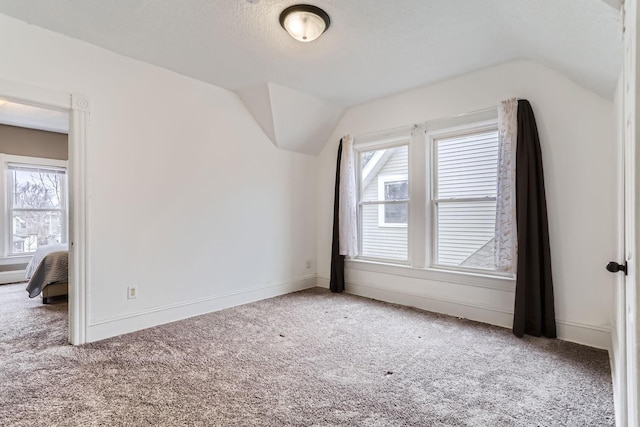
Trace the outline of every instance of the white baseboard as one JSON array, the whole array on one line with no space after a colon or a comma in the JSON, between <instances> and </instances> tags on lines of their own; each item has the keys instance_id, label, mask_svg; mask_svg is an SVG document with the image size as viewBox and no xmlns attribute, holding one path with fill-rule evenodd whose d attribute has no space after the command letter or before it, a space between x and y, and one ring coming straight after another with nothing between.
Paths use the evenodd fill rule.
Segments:
<instances>
[{"instance_id":1,"label":"white baseboard","mask_svg":"<svg viewBox=\"0 0 640 427\"><path fill-rule=\"evenodd\" d=\"M330 279L322 277L317 277L317 279L316 286L324 288L329 289L330 285Z\"/></svg>"},{"instance_id":2,"label":"white baseboard","mask_svg":"<svg viewBox=\"0 0 640 427\"><path fill-rule=\"evenodd\" d=\"M346 282L346 292L352 294L382 301L400 304L438 313L464 318L480 322L499 326L511 329L513 320L513 310L503 309L439 297L434 297L413 293L390 290L380 286L366 285ZM602 349L610 349L611 332L609 328L556 319L557 334L559 339ZM329 288L329 278L317 277L317 287Z\"/></svg>"},{"instance_id":3,"label":"white baseboard","mask_svg":"<svg viewBox=\"0 0 640 427\"><path fill-rule=\"evenodd\" d=\"M389 290L382 287L352 283L348 283L348 293L373 299L413 307L432 312L449 315L507 328L511 327L513 316L509 311L458 301L452 299L438 298L412 293L407 293Z\"/></svg>"},{"instance_id":4,"label":"white baseboard","mask_svg":"<svg viewBox=\"0 0 640 427\"><path fill-rule=\"evenodd\" d=\"M92 342L184 319L228 308L309 288L316 287L316 276L312 275L294 279L288 281L225 294L212 296L194 300L153 308L134 313L103 319L91 321L87 329L87 342Z\"/></svg>"},{"instance_id":5,"label":"white baseboard","mask_svg":"<svg viewBox=\"0 0 640 427\"><path fill-rule=\"evenodd\" d=\"M593 347L606 350L609 350L611 345L611 333L610 328L563 320L556 319L556 323L557 335L559 339Z\"/></svg>"},{"instance_id":6,"label":"white baseboard","mask_svg":"<svg viewBox=\"0 0 640 427\"><path fill-rule=\"evenodd\" d=\"M26 271L24 270L16 270L12 271L8 271L0 272L0 284L4 284L22 282L26 281L25 277Z\"/></svg>"}]
</instances>

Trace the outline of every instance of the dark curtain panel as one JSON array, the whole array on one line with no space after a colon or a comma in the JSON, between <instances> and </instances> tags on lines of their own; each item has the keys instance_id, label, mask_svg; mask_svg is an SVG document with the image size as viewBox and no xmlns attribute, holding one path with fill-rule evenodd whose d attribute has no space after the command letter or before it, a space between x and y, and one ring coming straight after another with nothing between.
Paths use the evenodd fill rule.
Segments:
<instances>
[{"instance_id":1,"label":"dark curtain panel","mask_svg":"<svg viewBox=\"0 0 640 427\"><path fill-rule=\"evenodd\" d=\"M526 100L518 100L517 121L518 126L516 156L516 201L517 223L518 255L513 333L520 338L525 334L555 338L556 331L547 212L541 151L535 118L530 103Z\"/></svg>"},{"instance_id":2,"label":"dark curtain panel","mask_svg":"<svg viewBox=\"0 0 640 427\"><path fill-rule=\"evenodd\" d=\"M337 157L334 202L333 229L332 251L331 262L331 267L330 288L331 292L339 293L343 292L345 288L344 275L344 255L340 255L339 250L339 213L340 179L340 170L342 151L342 140L340 140Z\"/></svg>"}]
</instances>

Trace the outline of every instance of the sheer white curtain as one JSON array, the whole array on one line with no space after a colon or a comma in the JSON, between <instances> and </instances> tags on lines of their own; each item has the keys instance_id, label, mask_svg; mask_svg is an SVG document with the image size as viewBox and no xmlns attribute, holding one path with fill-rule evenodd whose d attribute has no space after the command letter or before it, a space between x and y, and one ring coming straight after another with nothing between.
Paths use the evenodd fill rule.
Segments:
<instances>
[{"instance_id":1,"label":"sheer white curtain","mask_svg":"<svg viewBox=\"0 0 640 427\"><path fill-rule=\"evenodd\" d=\"M340 171L339 230L339 254L351 257L357 256L358 252L358 242L357 211L356 206L357 202L356 191L356 164L355 151L353 145L353 137L347 134L342 140L342 153Z\"/></svg>"},{"instance_id":2,"label":"sheer white curtain","mask_svg":"<svg viewBox=\"0 0 640 427\"><path fill-rule=\"evenodd\" d=\"M516 98L502 101L498 114L498 125L499 147L497 185L497 194L496 198L497 204L495 230L495 258L497 271L516 273L517 261L517 247L515 178L517 130L517 113L518 103Z\"/></svg>"}]
</instances>

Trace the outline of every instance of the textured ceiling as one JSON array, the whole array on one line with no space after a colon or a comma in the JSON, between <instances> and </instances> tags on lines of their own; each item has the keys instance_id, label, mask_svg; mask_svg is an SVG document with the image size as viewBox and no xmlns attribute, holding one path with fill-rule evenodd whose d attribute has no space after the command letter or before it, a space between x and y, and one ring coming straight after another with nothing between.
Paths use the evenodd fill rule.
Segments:
<instances>
[{"instance_id":1,"label":"textured ceiling","mask_svg":"<svg viewBox=\"0 0 640 427\"><path fill-rule=\"evenodd\" d=\"M621 65L620 14L614 7L620 0L311 0L328 12L332 21L328 32L313 43L300 43L289 37L278 24L278 16L283 9L295 3L291 0L17 0L0 0L0 13L5 14L216 85L238 91L270 82L344 106L355 104L513 59L531 59L556 69L578 83L605 97L612 98Z\"/></svg>"}]
</instances>

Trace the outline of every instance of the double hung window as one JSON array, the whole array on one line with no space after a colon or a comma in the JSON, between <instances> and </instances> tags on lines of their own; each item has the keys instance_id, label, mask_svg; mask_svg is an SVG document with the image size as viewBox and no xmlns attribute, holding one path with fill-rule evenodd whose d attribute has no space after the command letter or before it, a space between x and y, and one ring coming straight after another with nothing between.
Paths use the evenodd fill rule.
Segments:
<instances>
[{"instance_id":1,"label":"double hung window","mask_svg":"<svg viewBox=\"0 0 640 427\"><path fill-rule=\"evenodd\" d=\"M409 197L408 166L408 146L405 140L404 145L390 146L359 152L360 190L359 212L360 228L360 252L362 258L383 259L404 262L408 260L407 243L408 239Z\"/></svg>"},{"instance_id":2,"label":"double hung window","mask_svg":"<svg viewBox=\"0 0 640 427\"><path fill-rule=\"evenodd\" d=\"M6 205L4 213L4 225L8 238L5 242L7 255L16 255L33 253L39 246L55 243L63 243L67 241L67 190L66 167L54 165L64 163L44 159L24 158L15 158L15 162L12 156L6 156L7 160L3 162L4 176L4 186Z\"/></svg>"},{"instance_id":3,"label":"double hung window","mask_svg":"<svg viewBox=\"0 0 640 427\"><path fill-rule=\"evenodd\" d=\"M460 133L432 139L433 151L432 171L433 191L432 200L433 214L432 265L436 266L490 270L495 270L495 233L498 141L497 128L466 133Z\"/></svg>"},{"instance_id":4,"label":"double hung window","mask_svg":"<svg viewBox=\"0 0 640 427\"><path fill-rule=\"evenodd\" d=\"M495 273L495 227L498 148L498 132L494 119L430 131L427 125L425 137L415 138L408 135L387 145L380 141L362 143L356 142L359 164L359 201L360 259L446 270Z\"/></svg>"}]
</instances>

